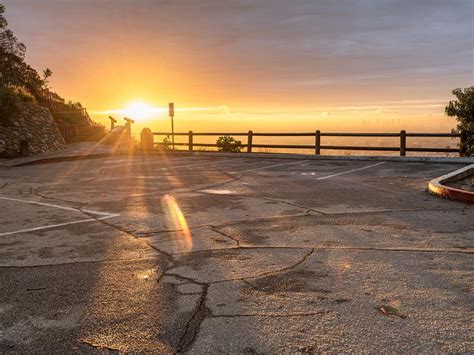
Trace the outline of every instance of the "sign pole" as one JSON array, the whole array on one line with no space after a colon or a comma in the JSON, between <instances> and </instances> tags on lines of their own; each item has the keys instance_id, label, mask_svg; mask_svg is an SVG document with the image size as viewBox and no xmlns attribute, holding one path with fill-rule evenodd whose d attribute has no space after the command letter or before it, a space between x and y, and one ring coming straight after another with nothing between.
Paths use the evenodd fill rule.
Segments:
<instances>
[{"instance_id":1,"label":"sign pole","mask_svg":"<svg viewBox=\"0 0 474 355\"><path fill-rule=\"evenodd\" d=\"M175 147L174 130L174 103L169 103L169 115L171 119L172 137L172 148L174 151Z\"/></svg>"}]
</instances>

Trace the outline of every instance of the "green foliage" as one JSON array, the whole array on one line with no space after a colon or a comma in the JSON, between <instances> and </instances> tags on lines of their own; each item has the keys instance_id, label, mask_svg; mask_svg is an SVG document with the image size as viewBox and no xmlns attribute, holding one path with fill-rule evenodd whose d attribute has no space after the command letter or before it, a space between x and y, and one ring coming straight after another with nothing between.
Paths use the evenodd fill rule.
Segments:
<instances>
[{"instance_id":1,"label":"green foliage","mask_svg":"<svg viewBox=\"0 0 474 355\"><path fill-rule=\"evenodd\" d=\"M165 137L164 136L163 141L161 147L161 149L167 150L171 150L172 148L172 142L169 135Z\"/></svg>"},{"instance_id":2,"label":"green foliage","mask_svg":"<svg viewBox=\"0 0 474 355\"><path fill-rule=\"evenodd\" d=\"M95 125L90 128L90 140L95 141L99 141L106 136L107 132L107 131L104 125L103 125L96 123Z\"/></svg>"},{"instance_id":3,"label":"green foliage","mask_svg":"<svg viewBox=\"0 0 474 355\"><path fill-rule=\"evenodd\" d=\"M67 123L81 127L84 132L84 139L98 140L105 135L105 128L92 122L89 116L80 103L67 102L59 95L49 88L49 80L53 72L48 68L42 71L41 75L34 69L25 62L25 58L26 46L17 39L11 30L7 29L7 22L4 16L5 10L5 6L0 3L0 119L6 119L10 117L16 108L16 100L22 100L34 98L38 104L48 108L51 112L55 120L60 124Z\"/></svg>"},{"instance_id":4,"label":"green foliage","mask_svg":"<svg viewBox=\"0 0 474 355\"><path fill-rule=\"evenodd\" d=\"M5 7L0 4L0 87L7 88L20 89L26 91L37 99L40 104L49 96L49 91L46 87L47 80L52 73L49 69L45 69L43 78L31 67L25 62L25 58L26 46L17 39L11 30L7 28L7 22L4 16Z\"/></svg>"},{"instance_id":5,"label":"green foliage","mask_svg":"<svg viewBox=\"0 0 474 355\"><path fill-rule=\"evenodd\" d=\"M18 99L15 94L15 93L10 90L2 89L0 89L0 121L7 121L17 110L17 103Z\"/></svg>"},{"instance_id":6,"label":"green foliage","mask_svg":"<svg viewBox=\"0 0 474 355\"><path fill-rule=\"evenodd\" d=\"M52 75L52 71L48 68L47 67L44 71L43 69L43 78L42 78L45 88L49 89L48 85L49 83L49 79Z\"/></svg>"},{"instance_id":7,"label":"green foliage","mask_svg":"<svg viewBox=\"0 0 474 355\"><path fill-rule=\"evenodd\" d=\"M11 30L7 28L7 22L4 16L5 9L4 5L0 4L0 88L7 88L28 93L35 98L40 105L47 107L52 111L59 110L63 110L72 106L67 104L64 99L48 87L49 80L53 72L48 67L43 71L41 77L39 73L25 62L25 58L26 46L17 39ZM81 105L73 104L74 108Z\"/></svg>"},{"instance_id":8,"label":"green foliage","mask_svg":"<svg viewBox=\"0 0 474 355\"><path fill-rule=\"evenodd\" d=\"M218 150L224 152L237 152L237 153L241 151L241 141L236 140L232 137L227 135L226 136L222 136L218 138L217 142Z\"/></svg>"},{"instance_id":9,"label":"green foliage","mask_svg":"<svg viewBox=\"0 0 474 355\"><path fill-rule=\"evenodd\" d=\"M1 30L7 26L7 22L4 16L5 8L3 4L0 4L0 30Z\"/></svg>"},{"instance_id":10,"label":"green foliage","mask_svg":"<svg viewBox=\"0 0 474 355\"><path fill-rule=\"evenodd\" d=\"M6 121L16 113L18 109L18 104L21 102L29 102L34 101L33 97L27 93L23 92L20 90L16 90L8 88L4 88L0 87L0 121Z\"/></svg>"},{"instance_id":11,"label":"green foliage","mask_svg":"<svg viewBox=\"0 0 474 355\"><path fill-rule=\"evenodd\" d=\"M446 114L451 117L455 117L457 121L457 125L453 132L461 134L460 152L462 156L468 156L466 157L474 156L474 86L463 89L458 88L452 91L453 95L458 99L449 102L445 110Z\"/></svg>"}]
</instances>

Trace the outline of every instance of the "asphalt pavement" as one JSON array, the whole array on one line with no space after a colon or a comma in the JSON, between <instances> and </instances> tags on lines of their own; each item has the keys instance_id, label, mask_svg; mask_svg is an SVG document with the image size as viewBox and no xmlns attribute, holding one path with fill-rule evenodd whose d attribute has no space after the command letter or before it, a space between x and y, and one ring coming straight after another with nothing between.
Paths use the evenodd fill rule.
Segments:
<instances>
[{"instance_id":1,"label":"asphalt pavement","mask_svg":"<svg viewBox=\"0 0 474 355\"><path fill-rule=\"evenodd\" d=\"M120 351L128 352L253 353L324 352L474 352L473 332L474 206L433 196L426 192L427 181L465 166L460 164L254 158L176 156L124 156L15 167L0 167L0 353L46 353Z\"/></svg>"}]
</instances>

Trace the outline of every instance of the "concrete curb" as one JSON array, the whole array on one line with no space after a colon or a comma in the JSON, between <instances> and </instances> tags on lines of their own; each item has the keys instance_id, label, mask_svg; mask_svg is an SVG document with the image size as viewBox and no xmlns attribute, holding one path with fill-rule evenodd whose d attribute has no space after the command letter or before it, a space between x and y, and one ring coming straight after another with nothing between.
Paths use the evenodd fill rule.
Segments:
<instances>
[{"instance_id":1,"label":"concrete curb","mask_svg":"<svg viewBox=\"0 0 474 355\"><path fill-rule=\"evenodd\" d=\"M184 152L170 152L165 154L193 155L194 156L211 156L228 157L251 158L282 159L322 160L363 161L381 161L404 162L446 163L461 164L474 164L474 158L458 157L418 157L384 156L343 156L325 155L293 154L271 153L236 153L214 152Z\"/></svg>"},{"instance_id":2,"label":"concrete curb","mask_svg":"<svg viewBox=\"0 0 474 355\"><path fill-rule=\"evenodd\" d=\"M82 160L104 158L109 157L113 157L127 155L127 153L99 153L95 154L75 155L68 155L56 157L46 157L37 159L10 163L7 161L0 162L0 167L15 167L31 165L35 165L53 163L58 163L62 162Z\"/></svg>"},{"instance_id":3,"label":"concrete curb","mask_svg":"<svg viewBox=\"0 0 474 355\"><path fill-rule=\"evenodd\" d=\"M474 164L465 167L448 174L442 176L437 178L430 181L428 185L428 191L431 193L439 196L461 201L474 203L474 192L469 191L447 186L443 184L447 182L460 180L474 174Z\"/></svg>"},{"instance_id":4,"label":"concrete curb","mask_svg":"<svg viewBox=\"0 0 474 355\"><path fill-rule=\"evenodd\" d=\"M14 163L9 163L8 160L0 162L0 166L11 167L51 163L56 163L70 161L92 159L130 155L146 156L155 155L201 156L209 157L255 158L276 159L323 160L358 161L379 161L425 163L442 163L465 164L474 164L474 158L454 157L415 157L383 156L346 156L324 155L294 154L272 153L236 153L214 152L165 151L159 151L145 152L137 151L134 153L121 152L109 153L101 153L81 155L67 155L55 157L47 157Z\"/></svg>"}]
</instances>

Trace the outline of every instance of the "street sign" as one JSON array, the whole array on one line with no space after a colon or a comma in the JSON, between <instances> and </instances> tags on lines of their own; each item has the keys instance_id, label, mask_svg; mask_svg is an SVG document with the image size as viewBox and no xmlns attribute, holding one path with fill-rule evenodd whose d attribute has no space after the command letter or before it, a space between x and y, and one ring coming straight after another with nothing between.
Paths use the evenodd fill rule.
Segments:
<instances>
[{"instance_id":1,"label":"street sign","mask_svg":"<svg viewBox=\"0 0 474 355\"><path fill-rule=\"evenodd\" d=\"M172 148L174 151L175 147L174 130L174 103L169 103L169 116L171 119L172 137Z\"/></svg>"}]
</instances>

